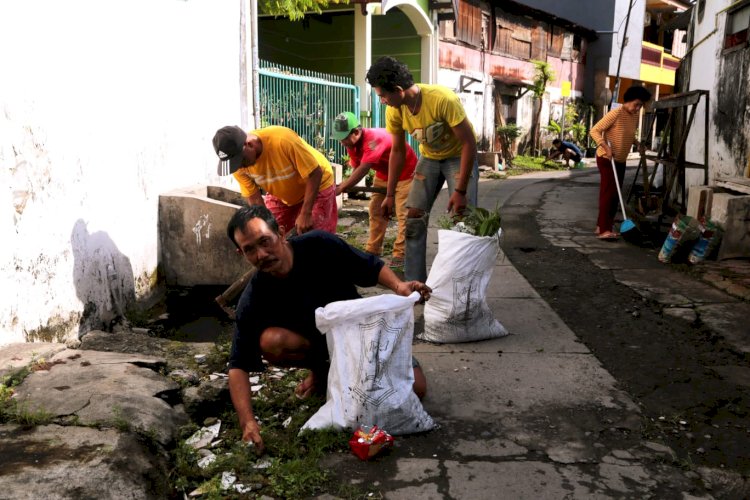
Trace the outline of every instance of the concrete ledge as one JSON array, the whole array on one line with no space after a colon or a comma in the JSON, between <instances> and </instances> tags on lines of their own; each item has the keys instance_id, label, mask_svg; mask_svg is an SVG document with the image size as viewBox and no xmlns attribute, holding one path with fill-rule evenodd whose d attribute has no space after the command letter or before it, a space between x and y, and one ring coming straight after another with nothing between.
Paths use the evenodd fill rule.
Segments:
<instances>
[{"instance_id":1,"label":"concrete ledge","mask_svg":"<svg viewBox=\"0 0 750 500\"><path fill-rule=\"evenodd\" d=\"M165 193L159 196L158 217L158 225L160 249L159 256L159 264L169 286L227 285L232 283L244 274L250 268L250 264L236 254L234 246L226 235L226 227L229 220L242 203L240 192L221 187L202 185L194 185Z\"/></svg>"},{"instance_id":2,"label":"concrete ledge","mask_svg":"<svg viewBox=\"0 0 750 500\"><path fill-rule=\"evenodd\" d=\"M721 206L724 210L725 215L723 223L724 231L718 257L720 259L741 258L750 257L750 221L750 195L734 196L728 195L731 197L726 198L726 205ZM719 192L713 196L715 201L719 194Z\"/></svg>"}]
</instances>

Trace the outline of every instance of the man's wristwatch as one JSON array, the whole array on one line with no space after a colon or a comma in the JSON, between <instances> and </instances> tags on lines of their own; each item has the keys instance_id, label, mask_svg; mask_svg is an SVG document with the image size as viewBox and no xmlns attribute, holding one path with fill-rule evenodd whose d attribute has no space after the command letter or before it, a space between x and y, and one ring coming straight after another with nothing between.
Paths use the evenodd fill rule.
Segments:
<instances>
[{"instance_id":1,"label":"man's wristwatch","mask_svg":"<svg viewBox=\"0 0 750 500\"><path fill-rule=\"evenodd\" d=\"M467 194L467 190L463 190L456 188L455 187L454 191L460 194L465 196Z\"/></svg>"}]
</instances>

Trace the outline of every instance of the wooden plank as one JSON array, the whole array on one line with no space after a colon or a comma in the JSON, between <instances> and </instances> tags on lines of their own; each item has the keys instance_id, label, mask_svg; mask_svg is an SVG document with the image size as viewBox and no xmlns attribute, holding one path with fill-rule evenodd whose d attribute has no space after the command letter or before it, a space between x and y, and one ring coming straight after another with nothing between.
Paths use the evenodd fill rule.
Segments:
<instances>
[{"instance_id":1,"label":"wooden plank","mask_svg":"<svg viewBox=\"0 0 750 500\"><path fill-rule=\"evenodd\" d=\"M724 187L731 190L747 194L750 194L750 178L721 176L716 179L716 185L720 187Z\"/></svg>"},{"instance_id":2,"label":"wooden plank","mask_svg":"<svg viewBox=\"0 0 750 500\"><path fill-rule=\"evenodd\" d=\"M348 193L360 193L364 192L377 193L386 194L386 187L372 187L358 186L354 186L345 191Z\"/></svg>"},{"instance_id":3,"label":"wooden plank","mask_svg":"<svg viewBox=\"0 0 750 500\"><path fill-rule=\"evenodd\" d=\"M680 107L684 107L695 104L699 101L701 96L706 91L692 91L683 93L673 94L656 101L652 104L652 109L656 110Z\"/></svg>"},{"instance_id":4,"label":"wooden plank","mask_svg":"<svg viewBox=\"0 0 750 500\"><path fill-rule=\"evenodd\" d=\"M646 154L646 160L652 161L656 164L662 163L666 166L674 166L677 162L671 158L661 158L656 155L652 154ZM706 166L701 164L685 161L683 164L684 168L695 169L706 169Z\"/></svg>"}]
</instances>

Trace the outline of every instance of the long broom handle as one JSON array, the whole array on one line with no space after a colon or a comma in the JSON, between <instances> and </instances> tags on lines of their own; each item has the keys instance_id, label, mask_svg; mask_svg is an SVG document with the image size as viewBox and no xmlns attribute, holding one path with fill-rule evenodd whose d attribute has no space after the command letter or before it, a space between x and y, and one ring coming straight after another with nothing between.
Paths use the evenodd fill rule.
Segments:
<instances>
[{"instance_id":1,"label":"long broom handle","mask_svg":"<svg viewBox=\"0 0 750 500\"><path fill-rule=\"evenodd\" d=\"M627 216L620 188L617 172L613 156L611 159L611 163L615 182L618 194L618 196L624 220L627 220Z\"/></svg>"},{"instance_id":2,"label":"long broom handle","mask_svg":"<svg viewBox=\"0 0 750 500\"><path fill-rule=\"evenodd\" d=\"M623 220L627 220L627 216L623 199L621 191L618 177L614 159L614 152L612 151L611 144L607 139L606 142L610 149L611 155L610 159L618 195L618 197L623 216Z\"/></svg>"}]
</instances>

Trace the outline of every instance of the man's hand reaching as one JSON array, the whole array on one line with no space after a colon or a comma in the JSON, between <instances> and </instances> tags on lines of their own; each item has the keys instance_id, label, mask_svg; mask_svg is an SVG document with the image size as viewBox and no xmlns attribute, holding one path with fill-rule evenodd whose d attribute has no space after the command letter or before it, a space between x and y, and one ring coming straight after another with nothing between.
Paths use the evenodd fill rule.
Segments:
<instances>
[{"instance_id":1,"label":"man's hand reaching","mask_svg":"<svg viewBox=\"0 0 750 500\"><path fill-rule=\"evenodd\" d=\"M260 432L260 426L254 418L246 422L242 430L242 440L254 446L256 454L261 455L264 451L264 444Z\"/></svg>"},{"instance_id":2,"label":"man's hand reaching","mask_svg":"<svg viewBox=\"0 0 750 500\"><path fill-rule=\"evenodd\" d=\"M383 201L381 205L382 216L387 219L390 219L395 212L395 201L393 196L386 196Z\"/></svg>"},{"instance_id":3,"label":"man's hand reaching","mask_svg":"<svg viewBox=\"0 0 750 500\"><path fill-rule=\"evenodd\" d=\"M401 282L395 291L398 295L405 296L409 296L412 292L416 291L420 293L421 297L419 304L423 303L429 299L431 295L432 289L425 284L421 282L417 281L410 281L406 282Z\"/></svg>"}]
</instances>

